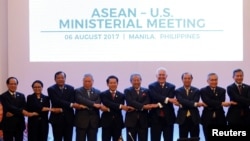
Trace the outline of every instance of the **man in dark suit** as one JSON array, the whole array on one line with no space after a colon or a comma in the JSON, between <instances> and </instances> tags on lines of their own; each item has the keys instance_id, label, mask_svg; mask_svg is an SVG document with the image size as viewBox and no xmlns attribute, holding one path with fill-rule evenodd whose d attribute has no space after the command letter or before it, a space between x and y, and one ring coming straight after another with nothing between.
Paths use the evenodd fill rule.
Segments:
<instances>
[{"instance_id":1,"label":"man in dark suit","mask_svg":"<svg viewBox=\"0 0 250 141\"><path fill-rule=\"evenodd\" d=\"M227 114L227 118L229 126L235 126L240 128L246 126L250 127L250 111L249 107L250 103L250 88L248 84L243 83L243 79L244 75L243 71L241 69L237 69L233 71L233 75L234 83L228 86L227 89L228 94L230 99L231 102L232 100L232 104L229 108Z\"/></svg>"},{"instance_id":2,"label":"man in dark suit","mask_svg":"<svg viewBox=\"0 0 250 141\"><path fill-rule=\"evenodd\" d=\"M124 105L125 99L125 95L117 90L118 83L118 79L116 76L112 75L106 79L106 83L107 83L109 89L101 93L101 98L103 105L107 107L109 110L102 113L101 117L102 137L102 141L111 141L111 137L113 141L118 141L119 137L120 138L122 130L124 127L124 123L121 109L122 110L128 111L133 110L133 108L129 106Z\"/></svg>"},{"instance_id":3,"label":"man in dark suit","mask_svg":"<svg viewBox=\"0 0 250 141\"><path fill-rule=\"evenodd\" d=\"M131 87L125 89L124 92L127 105L135 108L137 110L129 112L126 112L125 121L125 125L127 129L127 141L137 141L137 137L138 137L138 141L148 141L148 110L158 107L158 105L156 104L150 104L150 100L149 93L148 89L141 87L141 75L139 74L132 74L130 77L130 81L132 85Z\"/></svg>"},{"instance_id":4,"label":"man in dark suit","mask_svg":"<svg viewBox=\"0 0 250 141\"><path fill-rule=\"evenodd\" d=\"M158 104L158 108L157 108L150 110L151 133L151 140L154 141L159 141L161 140L161 136L162 132L163 134L164 141L173 141L173 135L174 125L176 118L176 116L174 110L173 104L178 105L180 105L175 97L174 93L175 89L175 85L172 84L168 82L166 82L167 77L167 73L166 69L161 67L157 69L156 73L157 81L150 84L149 85L150 96L153 104Z\"/></svg>"},{"instance_id":5,"label":"man in dark suit","mask_svg":"<svg viewBox=\"0 0 250 141\"><path fill-rule=\"evenodd\" d=\"M76 110L75 118L76 134L76 141L85 141L87 136L87 141L97 141L97 134L99 126L100 115L99 114L99 109L101 106L101 104L100 91L92 86L94 81L92 74L85 74L83 78L83 86L79 88L76 89L75 97L75 101L80 104L86 106L84 108Z\"/></svg>"},{"instance_id":6,"label":"man in dark suit","mask_svg":"<svg viewBox=\"0 0 250 141\"><path fill-rule=\"evenodd\" d=\"M75 95L74 87L65 83L66 78L66 74L64 72L60 71L55 73L54 78L56 84L55 84L51 86L47 89L49 97L51 101L52 106L52 110L50 115L49 120L52 126L54 141L63 141L61 140L68 141L72 141L72 137L74 120L74 109L72 108L81 108L79 104L75 103L74 102L74 93Z\"/></svg>"},{"instance_id":7,"label":"man in dark suit","mask_svg":"<svg viewBox=\"0 0 250 141\"><path fill-rule=\"evenodd\" d=\"M200 96L199 89L191 85L193 78L192 74L187 72L185 73L183 73L181 77L183 84L183 86L177 89L175 94L177 99L180 104L177 114L177 118L176 121L179 125L179 138L181 139L185 138L189 138L188 135L190 132L190 137L193 138L199 138L199 133L200 129L199 128L200 120L200 116L199 112L198 107L204 106L206 105L202 102L199 102L200 98Z\"/></svg>"},{"instance_id":8,"label":"man in dark suit","mask_svg":"<svg viewBox=\"0 0 250 141\"><path fill-rule=\"evenodd\" d=\"M225 102L226 94L226 90L223 88L218 86L218 77L216 73L209 73L207 79L208 86L201 88L200 91L202 100L207 106L203 109L201 117L201 121L203 128L203 130L206 141L210 141L209 138L209 136L211 136L210 132L212 128L226 128L227 123L226 122L225 112L223 108L223 107L227 107L231 105L231 102Z\"/></svg>"},{"instance_id":9,"label":"man in dark suit","mask_svg":"<svg viewBox=\"0 0 250 141\"><path fill-rule=\"evenodd\" d=\"M23 132L25 129L25 121L24 116L26 116L30 117L38 115L38 113L32 112L27 112L25 109L26 104L25 95L21 93L16 91L17 89L18 82L17 78L13 77L9 77L6 82L8 89L8 91L4 92L1 96L1 100L3 107L4 112L3 113L3 121L2 119L3 128L4 140L7 141L14 141L12 140L19 141L23 141Z\"/></svg>"}]
</instances>

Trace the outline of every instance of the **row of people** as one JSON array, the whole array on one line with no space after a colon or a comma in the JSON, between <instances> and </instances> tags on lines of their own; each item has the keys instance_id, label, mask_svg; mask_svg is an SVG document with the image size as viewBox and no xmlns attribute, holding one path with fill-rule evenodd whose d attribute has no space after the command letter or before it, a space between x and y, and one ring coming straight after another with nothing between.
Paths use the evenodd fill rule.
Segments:
<instances>
[{"instance_id":1,"label":"row of people","mask_svg":"<svg viewBox=\"0 0 250 141\"><path fill-rule=\"evenodd\" d=\"M16 141L23 141L23 132L25 128L24 116L28 116L28 137L29 141L37 140L46 141L48 136L48 123L51 122L53 135L55 141L72 141L73 127L76 126L76 141L82 141L86 140L93 141L97 141L97 136L98 128L102 126L102 141L117 141L121 135L122 128L126 127L127 133L127 140L132 141L136 140L143 141L148 141L148 127L151 128L150 138L154 141L160 141L162 133L165 141L173 141L174 124L178 122L179 128L179 138L189 138L188 133L193 138L199 138L199 124L203 124L203 130L206 140L208 140L209 131L208 130L210 125L249 125L250 111L249 107L250 103L250 87L243 83L243 71L239 68L233 72L234 83L228 86L227 90L218 86L218 76L214 73L210 73L207 78L208 86L199 89L191 85L193 77L191 73L183 73L181 77L184 86L175 89L175 85L166 81L168 76L165 68L160 68L156 70L157 81L150 84L148 88L141 87L141 83L142 79L140 74L132 74L130 78L132 86L125 89L123 93L117 90L118 80L116 76L109 76L106 81L108 89L102 92L92 86L94 81L92 74L85 74L83 78L83 86L75 89L74 87L65 83L66 79L66 74L60 71L55 73L54 79L56 83L47 89L48 96L42 94L43 83L37 79L32 85L34 94L28 95L26 102L24 94L17 92L18 80L14 77L8 78L6 82L8 90L1 95L1 101L4 109L2 122L3 126L4 141L12 141L14 137ZM225 102L226 94L226 90L230 98L229 102ZM201 116L200 116L198 107L204 107ZM122 110L126 111L125 120L123 122ZM229 107L228 111L226 116L223 107ZM174 105L178 106L177 116L174 109ZM48 119L48 112L51 113ZM237 85L241 85L240 89Z\"/></svg>"}]
</instances>

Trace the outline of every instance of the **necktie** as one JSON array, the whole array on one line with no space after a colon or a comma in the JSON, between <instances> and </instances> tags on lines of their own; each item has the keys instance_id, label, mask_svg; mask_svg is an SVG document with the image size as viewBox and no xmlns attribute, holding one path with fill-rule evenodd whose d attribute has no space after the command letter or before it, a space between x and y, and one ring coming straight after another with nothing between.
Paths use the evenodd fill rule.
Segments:
<instances>
[{"instance_id":1,"label":"necktie","mask_svg":"<svg viewBox=\"0 0 250 141\"><path fill-rule=\"evenodd\" d=\"M238 85L238 89L240 94L242 93L242 85Z\"/></svg>"},{"instance_id":2,"label":"necktie","mask_svg":"<svg viewBox=\"0 0 250 141\"><path fill-rule=\"evenodd\" d=\"M90 97L90 90L87 90L88 97Z\"/></svg>"},{"instance_id":3,"label":"necktie","mask_svg":"<svg viewBox=\"0 0 250 141\"><path fill-rule=\"evenodd\" d=\"M136 93L139 95L140 90L138 89L136 89Z\"/></svg>"},{"instance_id":4,"label":"necktie","mask_svg":"<svg viewBox=\"0 0 250 141\"><path fill-rule=\"evenodd\" d=\"M163 89L164 87L164 83L162 84L160 84Z\"/></svg>"},{"instance_id":5,"label":"necktie","mask_svg":"<svg viewBox=\"0 0 250 141\"><path fill-rule=\"evenodd\" d=\"M63 95L63 89L65 88L61 87L60 86L60 90Z\"/></svg>"},{"instance_id":6,"label":"necktie","mask_svg":"<svg viewBox=\"0 0 250 141\"><path fill-rule=\"evenodd\" d=\"M187 110L186 117L192 116L191 115L191 114L189 110ZM189 89L188 88L184 89L186 90L186 94L188 97L189 93Z\"/></svg>"},{"instance_id":7,"label":"necktie","mask_svg":"<svg viewBox=\"0 0 250 141\"><path fill-rule=\"evenodd\" d=\"M211 88L212 92L215 94L216 93L215 88Z\"/></svg>"},{"instance_id":8,"label":"necktie","mask_svg":"<svg viewBox=\"0 0 250 141\"><path fill-rule=\"evenodd\" d=\"M186 94L188 97L189 93L189 89L188 88L184 89L186 90Z\"/></svg>"},{"instance_id":9,"label":"necktie","mask_svg":"<svg viewBox=\"0 0 250 141\"><path fill-rule=\"evenodd\" d=\"M12 97L15 98L16 98L16 94L14 93L12 93Z\"/></svg>"},{"instance_id":10,"label":"necktie","mask_svg":"<svg viewBox=\"0 0 250 141\"><path fill-rule=\"evenodd\" d=\"M115 92L113 91L111 92L112 96L113 101L115 98Z\"/></svg>"}]
</instances>

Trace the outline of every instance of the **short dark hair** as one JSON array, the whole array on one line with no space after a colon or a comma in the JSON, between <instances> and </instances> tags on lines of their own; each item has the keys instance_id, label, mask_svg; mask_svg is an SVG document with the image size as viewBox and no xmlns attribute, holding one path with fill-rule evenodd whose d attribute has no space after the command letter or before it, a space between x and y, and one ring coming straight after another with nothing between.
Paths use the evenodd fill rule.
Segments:
<instances>
[{"instance_id":1,"label":"short dark hair","mask_svg":"<svg viewBox=\"0 0 250 141\"><path fill-rule=\"evenodd\" d=\"M32 84L31 87L32 85L32 89L34 87L35 83L39 83L43 88L43 82L39 80L35 80Z\"/></svg>"},{"instance_id":2,"label":"short dark hair","mask_svg":"<svg viewBox=\"0 0 250 141\"><path fill-rule=\"evenodd\" d=\"M11 79L15 79L18 85L18 83L19 83L17 78L15 77L9 77L8 79L7 77L6 84L10 84L9 83Z\"/></svg>"},{"instance_id":3,"label":"short dark hair","mask_svg":"<svg viewBox=\"0 0 250 141\"><path fill-rule=\"evenodd\" d=\"M108 76L108 78L106 80L107 85L108 84L110 79L116 79L116 80L118 84L118 77L115 76L115 75L112 75Z\"/></svg>"},{"instance_id":4,"label":"short dark hair","mask_svg":"<svg viewBox=\"0 0 250 141\"><path fill-rule=\"evenodd\" d=\"M55 73L54 78L55 80L56 78L59 74L63 74L64 76L64 78L66 78L66 74L62 71L59 71Z\"/></svg>"},{"instance_id":5,"label":"short dark hair","mask_svg":"<svg viewBox=\"0 0 250 141\"><path fill-rule=\"evenodd\" d=\"M242 72L242 74L244 74L242 69L235 69L233 72L233 78L237 72Z\"/></svg>"},{"instance_id":6,"label":"short dark hair","mask_svg":"<svg viewBox=\"0 0 250 141\"><path fill-rule=\"evenodd\" d=\"M186 72L181 75L181 79L185 78L184 77L184 75L190 75L192 80L193 78L193 77L191 73L187 72Z\"/></svg>"}]
</instances>

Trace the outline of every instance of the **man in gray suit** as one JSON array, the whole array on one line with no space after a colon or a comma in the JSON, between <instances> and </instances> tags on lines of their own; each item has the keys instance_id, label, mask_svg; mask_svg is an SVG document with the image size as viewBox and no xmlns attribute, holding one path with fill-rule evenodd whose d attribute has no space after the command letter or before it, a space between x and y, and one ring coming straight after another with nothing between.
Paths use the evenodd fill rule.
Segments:
<instances>
[{"instance_id":1,"label":"man in gray suit","mask_svg":"<svg viewBox=\"0 0 250 141\"><path fill-rule=\"evenodd\" d=\"M87 137L87 141L97 141L97 134L99 126L100 117L99 113L99 109L103 106L101 106L100 91L92 86L94 81L92 75L90 74L85 74L83 78L83 86L75 90L75 101L80 104L81 104L82 108L83 109L77 109L76 112L75 116L76 136L76 141L85 141Z\"/></svg>"}]
</instances>

